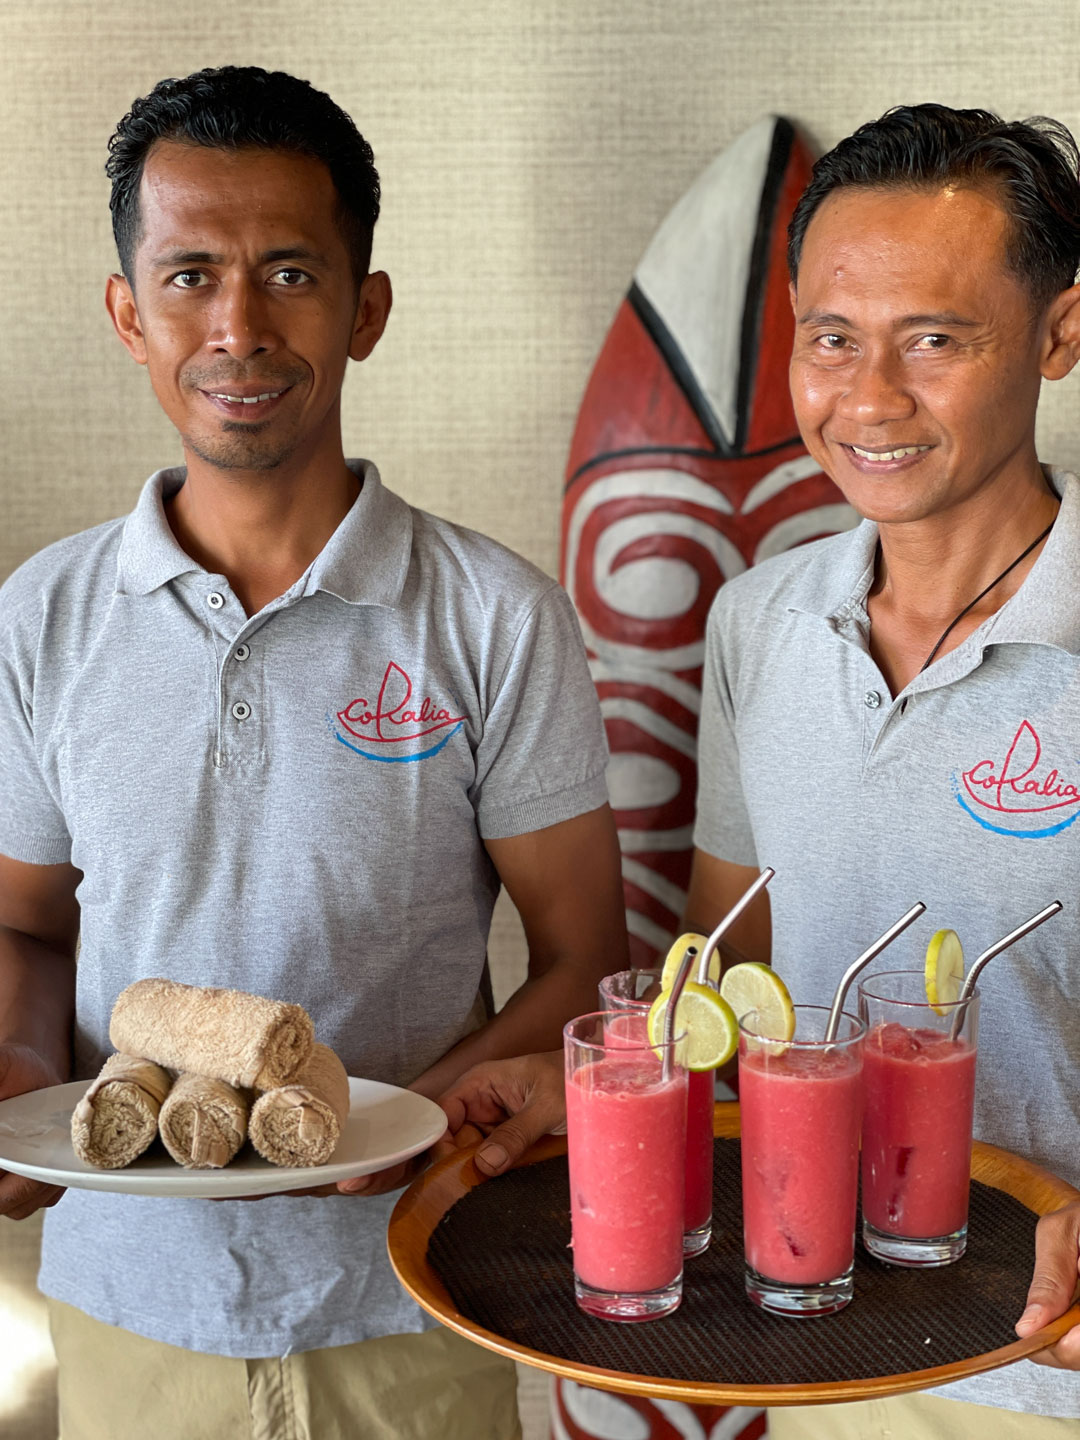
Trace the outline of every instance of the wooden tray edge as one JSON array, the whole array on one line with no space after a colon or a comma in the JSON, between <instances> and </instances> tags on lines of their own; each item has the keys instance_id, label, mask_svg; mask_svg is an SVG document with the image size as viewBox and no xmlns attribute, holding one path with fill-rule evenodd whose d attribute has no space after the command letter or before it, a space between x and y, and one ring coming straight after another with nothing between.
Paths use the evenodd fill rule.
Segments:
<instances>
[{"instance_id":1,"label":"wooden tray edge","mask_svg":"<svg viewBox=\"0 0 1080 1440\"><path fill-rule=\"evenodd\" d=\"M920 1371L853 1381L822 1382L803 1385L757 1385L679 1381L593 1367L538 1352L486 1330L457 1311L448 1292L426 1257L430 1235L452 1204L485 1180L472 1159L482 1142L436 1163L405 1190L392 1211L387 1238L389 1258L400 1284L424 1310L456 1333L508 1358L599 1389L698 1403L780 1406L871 1399L938 1386L1004 1366L1048 1348L1080 1321L1080 1303L1036 1333L978 1357ZM972 1159L972 1177L1010 1194L1035 1213L1041 1215L1080 1198L1079 1190L1035 1164L990 1145L975 1141ZM740 1132L738 1102L720 1102L714 1110L714 1134L720 1138L736 1138ZM514 1169L566 1153L566 1136L551 1136L534 1145Z\"/></svg>"}]
</instances>

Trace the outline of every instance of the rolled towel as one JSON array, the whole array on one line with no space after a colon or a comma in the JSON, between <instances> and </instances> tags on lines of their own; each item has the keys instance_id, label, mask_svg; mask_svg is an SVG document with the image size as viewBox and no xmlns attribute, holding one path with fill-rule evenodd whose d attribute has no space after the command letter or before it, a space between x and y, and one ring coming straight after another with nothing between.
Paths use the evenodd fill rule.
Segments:
<instances>
[{"instance_id":1,"label":"rolled towel","mask_svg":"<svg viewBox=\"0 0 1080 1440\"><path fill-rule=\"evenodd\" d=\"M228 1164L243 1144L247 1130L249 1103L245 1095L224 1081L192 1073L183 1073L177 1077L159 1115L159 1130L165 1147L177 1162L187 1168L220 1168Z\"/></svg>"},{"instance_id":2,"label":"rolled towel","mask_svg":"<svg viewBox=\"0 0 1080 1440\"><path fill-rule=\"evenodd\" d=\"M314 1035L311 1019L303 1007L229 989L190 986L158 977L135 982L119 994L111 1014L110 1037L117 1048L144 1055L174 1071L195 1073L219 1079L235 1087L266 1089L288 1082L310 1056Z\"/></svg>"},{"instance_id":3,"label":"rolled towel","mask_svg":"<svg viewBox=\"0 0 1080 1440\"><path fill-rule=\"evenodd\" d=\"M280 1166L316 1166L325 1164L333 1154L349 1111L350 1102L348 1077L342 1062L329 1047L316 1042L307 1064L287 1085L268 1090L259 1096L251 1111L249 1131L252 1144L264 1158Z\"/></svg>"},{"instance_id":4,"label":"rolled towel","mask_svg":"<svg viewBox=\"0 0 1080 1440\"><path fill-rule=\"evenodd\" d=\"M161 1066L131 1053L115 1053L108 1058L72 1114L71 1133L74 1151L81 1160L98 1168L117 1169L128 1165L148 1148L157 1135L159 1110L172 1085L172 1078Z\"/></svg>"}]
</instances>

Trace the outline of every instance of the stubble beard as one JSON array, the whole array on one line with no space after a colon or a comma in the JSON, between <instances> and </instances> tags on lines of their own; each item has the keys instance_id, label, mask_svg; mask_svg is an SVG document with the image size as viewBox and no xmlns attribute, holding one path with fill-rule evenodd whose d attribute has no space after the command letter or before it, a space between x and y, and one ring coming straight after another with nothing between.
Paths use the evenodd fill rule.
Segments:
<instances>
[{"instance_id":1,"label":"stubble beard","mask_svg":"<svg viewBox=\"0 0 1080 1440\"><path fill-rule=\"evenodd\" d=\"M253 425L224 421L221 435L214 437L184 437L185 447L206 464L222 471L269 471L277 468L287 461L293 452L293 442L280 437L274 439L262 433L269 427L269 422Z\"/></svg>"}]
</instances>

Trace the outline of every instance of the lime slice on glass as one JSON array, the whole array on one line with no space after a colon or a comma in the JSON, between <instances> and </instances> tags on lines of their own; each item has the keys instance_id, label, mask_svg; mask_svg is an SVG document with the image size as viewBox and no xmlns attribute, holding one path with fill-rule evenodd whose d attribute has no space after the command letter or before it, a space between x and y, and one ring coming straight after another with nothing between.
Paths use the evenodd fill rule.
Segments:
<instances>
[{"instance_id":1,"label":"lime slice on glass","mask_svg":"<svg viewBox=\"0 0 1080 1440\"><path fill-rule=\"evenodd\" d=\"M707 942L707 937L694 932L689 932L682 935L671 945L663 964L660 983L662 991L668 992L674 984L678 970L688 948L692 946L697 950L699 959ZM720 974L720 955L714 951L709 968L709 981L714 985L718 982ZM694 961L691 971L691 976L696 976L698 959Z\"/></svg>"},{"instance_id":2,"label":"lime slice on glass","mask_svg":"<svg viewBox=\"0 0 1080 1440\"><path fill-rule=\"evenodd\" d=\"M676 1060L690 1070L697 1072L712 1070L727 1063L735 1053L738 1045L738 1025L730 1005L713 988L688 981L680 997L676 1013L676 1033L686 1031L686 1037L676 1048ZM664 991L653 1003L648 1013L647 1025L649 1042L656 1047L663 1042L664 1022L670 996L670 991Z\"/></svg>"},{"instance_id":3,"label":"lime slice on glass","mask_svg":"<svg viewBox=\"0 0 1080 1440\"><path fill-rule=\"evenodd\" d=\"M938 1015L947 1014L945 1007L958 1001L964 975L964 957L961 943L956 932L950 929L941 929L934 934L927 948L925 962L925 988L928 1001Z\"/></svg>"},{"instance_id":4,"label":"lime slice on glass","mask_svg":"<svg viewBox=\"0 0 1080 1440\"><path fill-rule=\"evenodd\" d=\"M755 1016L753 1027L757 1035L786 1042L793 1039L796 1026L795 1012L789 991L782 980L770 966L757 962L746 962L735 965L724 974L720 986L720 994L730 1005L736 1017L740 1021L753 1012Z\"/></svg>"}]
</instances>

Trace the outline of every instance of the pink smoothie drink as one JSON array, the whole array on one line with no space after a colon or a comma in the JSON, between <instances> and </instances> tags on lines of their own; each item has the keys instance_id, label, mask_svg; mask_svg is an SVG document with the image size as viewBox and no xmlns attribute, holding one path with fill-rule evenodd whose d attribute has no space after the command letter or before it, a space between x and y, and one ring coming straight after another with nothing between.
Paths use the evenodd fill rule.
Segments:
<instances>
[{"instance_id":1,"label":"pink smoothie drink","mask_svg":"<svg viewBox=\"0 0 1080 1440\"><path fill-rule=\"evenodd\" d=\"M865 1111L862 1156L863 1214L866 1221L880 1231L910 1238L946 1237L962 1229L967 1223L976 1061L976 1048L963 1038L951 1039L948 1033L891 1023L877 1024L867 1035L864 1053Z\"/></svg>"},{"instance_id":2,"label":"pink smoothie drink","mask_svg":"<svg viewBox=\"0 0 1080 1440\"><path fill-rule=\"evenodd\" d=\"M640 1292L659 1290L680 1276L683 1261L684 1163L687 1087L685 1072L677 1070L666 1083L662 1078L660 1060L650 1052L613 1050L573 1071L566 1088L574 1272L586 1285L603 1291Z\"/></svg>"},{"instance_id":3,"label":"pink smoothie drink","mask_svg":"<svg viewBox=\"0 0 1080 1440\"><path fill-rule=\"evenodd\" d=\"M685 1203L684 1226L686 1232L697 1231L708 1224L712 1216L713 1200L715 1071L688 1073L685 1167ZM650 1000L637 1001L629 992L634 981L643 989L650 977L654 975L658 989L660 971L628 971L608 977L601 987L601 1002L620 1012L606 1024L607 1044L612 1047L623 1044L643 1045L647 1043L647 1016ZM621 981L622 985L608 983Z\"/></svg>"},{"instance_id":4,"label":"pink smoothie drink","mask_svg":"<svg viewBox=\"0 0 1080 1440\"><path fill-rule=\"evenodd\" d=\"M832 1281L849 1270L853 1262L861 1107L861 1064L858 1049L811 1051L791 1047L779 1054L740 1049L739 1069L745 1255L750 1266L760 1275L792 1286Z\"/></svg>"}]
</instances>

